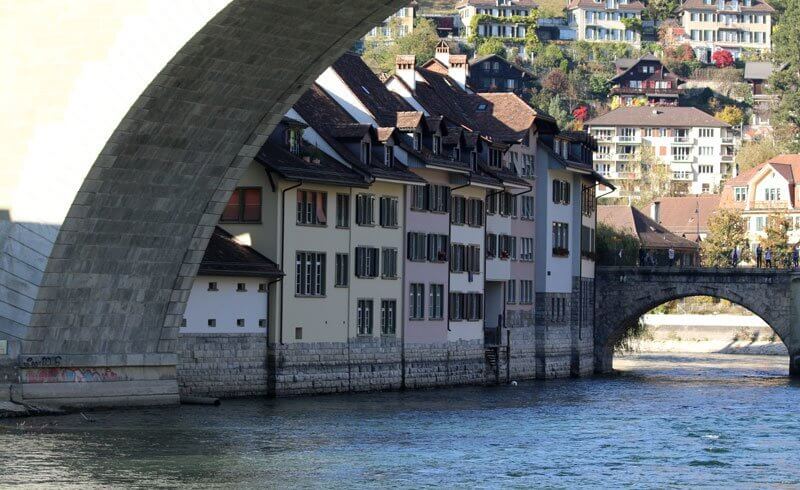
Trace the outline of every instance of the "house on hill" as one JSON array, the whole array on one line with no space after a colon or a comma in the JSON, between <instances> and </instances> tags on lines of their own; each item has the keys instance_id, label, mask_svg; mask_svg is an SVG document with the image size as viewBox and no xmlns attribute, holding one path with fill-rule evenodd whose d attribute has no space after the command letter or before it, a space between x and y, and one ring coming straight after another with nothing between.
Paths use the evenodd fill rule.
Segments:
<instances>
[{"instance_id":1,"label":"house on hill","mask_svg":"<svg viewBox=\"0 0 800 490\"><path fill-rule=\"evenodd\" d=\"M615 64L617 75L610 80L615 84L610 94L619 96L623 104L628 106L632 105L635 99L646 98L649 105L666 106L677 106L680 93L679 85L686 81L673 73L663 65L657 56L648 55L637 59L619 59Z\"/></svg>"}]
</instances>

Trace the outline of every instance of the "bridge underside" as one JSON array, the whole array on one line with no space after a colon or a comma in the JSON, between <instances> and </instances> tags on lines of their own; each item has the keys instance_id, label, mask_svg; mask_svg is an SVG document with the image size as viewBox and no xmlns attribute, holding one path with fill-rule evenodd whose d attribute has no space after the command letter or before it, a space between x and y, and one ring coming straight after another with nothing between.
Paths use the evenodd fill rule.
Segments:
<instances>
[{"instance_id":1,"label":"bridge underside","mask_svg":"<svg viewBox=\"0 0 800 490\"><path fill-rule=\"evenodd\" d=\"M669 301L694 296L709 296L727 300L746 308L764 320L774 331L787 347L790 354L790 375L800 377L800 333L798 329L798 306L794 299L800 291L800 274L783 271L760 269L707 269L599 267L596 274L595 363L595 372L599 374L612 372L614 346L643 315L654 308Z\"/></svg>"},{"instance_id":2,"label":"bridge underside","mask_svg":"<svg viewBox=\"0 0 800 490\"><path fill-rule=\"evenodd\" d=\"M186 301L209 237L241 175L283 114L325 68L372 28L405 4L407 0L297 0L233 0L197 32L161 71L124 116L87 175L55 238L37 248L45 273L31 276L26 286L37 296L29 318L17 319L15 335L23 340L18 347L23 395L27 400L76 405L99 405L177 402L176 341Z\"/></svg>"}]
</instances>

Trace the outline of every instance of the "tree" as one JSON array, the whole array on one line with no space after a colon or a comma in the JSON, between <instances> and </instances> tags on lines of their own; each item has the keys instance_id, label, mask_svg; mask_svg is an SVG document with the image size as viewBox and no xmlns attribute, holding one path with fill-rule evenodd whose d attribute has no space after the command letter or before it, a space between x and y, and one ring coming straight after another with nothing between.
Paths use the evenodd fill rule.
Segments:
<instances>
[{"instance_id":1,"label":"tree","mask_svg":"<svg viewBox=\"0 0 800 490\"><path fill-rule=\"evenodd\" d=\"M745 142L739 150L736 156L736 163L739 173L744 172L776 156L781 153L779 148L773 138L765 138L760 140Z\"/></svg>"},{"instance_id":2,"label":"tree","mask_svg":"<svg viewBox=\"0 0 800 490\"><path fill-rule=\"evenodd\" d=\"M794 1L786 1L781 6L780 24L775 26L774 30L773 43L776 61L786 65L785 69L774 71L770 81L773 93L777 96L778 102L775 107L771 121L776 130L776 134L782 134L785 139L784 143L789 151L800 152L800 2Z\"/></svg>"},{"instance_id":3,"label":"tree","mask_svg":"<svg viewBox=\"0 0 800 490\"><path fill-rule=\"evenodd\" d=\"M643 144L630 160L625 163L626 178L619 180L617 186L628 199L629 204L642 209L656 198L670 195L672 176L668 166L661 163L656 157L653 147Z\"/></svg>"},{"instance_id":4,"label":"tree","mask_svg":"<svg viewBox=\"0 0 800 490\"><path fill-rule=\"evenodd\" d=\"M434 23L426 18L419 18L416 23L413 32L401 37L377 39L367 44L362 57L367 64L374 71L380 73L390 73L394 71L396 55L414 54L418 64L423 64L435 56L435 48L439 41L439 39Z\"/></svg>"},{"instance_id":5,"label":"tree","mask_svg":"<svg viewBox=\"0 0 800 490\"><path fill-rule=\"evenodd\" d=\"M617 109L621 107L622 105L621 98L618 96L613 96L609 104L609 107L612 111Z\"/></svg>"},{"instance_id":6,"label":"tree","mask_svg":"<svg viewBox=\"0 0 800 490\"><path fill-rule=\"evenodd\" d=\"M551 98L548 107L548 113L557 121L559 128L566 128L570 121L569 112L565 108L560 95L556 95Z\"/></svg>"},{"instance_id":7,"label":"tree","mask_svg":"<svg viewBox=\"0 0 800 490\"><path fill-rule=\"evenodd\" d=\"M743 123L744 119L744 113L739 107L728 105L730 106L725 106L722 110L715 113L714 117L723 121L733 126L738 126Z\"/></svg>"},{"instance_id":8,"label":"tree","mask_svg":"<svg viewBox=\"0 0 800 490\"><path fill-rule=\"evenodd\" d=\"M689 43L685 43L681 45L675 55L683 62L695 60L696 58L694 51Z\"/></svg>"},{"instance_id":9,"label":"tree","mask_svg":"<svg viewBox=\"0 0 800 490\"><path fill-rule=\"evenodd\" d=\"M504 44L500 39L496 38L490 38L480 42L477 51L478 56L494 55L498 55L504 57L506 56L506 48Z\"/></svg>"},{"instance_id":10,"label":"tree","mask_svg":"<svg viewBox=\"0 0 800 490\"><path fill-rule=\"evenodd\" d=\"M608 77L595 75L591 75L589 79L589 88L591 95L595 98L601 99L605 99L608 95L611 87L611 83Z\"/></svg>"},{"instance_id":11,"label":"tree","mask_svg":"<svg viewBox=\"0 0 800 490\"><path fill-rule=\"evenodd\" d=\"M671 18L674 14L678 7L678 0L651 0L647 2L647 6L645 11L648 18L657 21L663 21Z\"/></svg>"},{"instance_id":12,"label":"tree","mask_svg":"<svg viewBox=\"0 0 800 490\"><path fill-rule=\"evenodd\" d=\"M542 88L554 94L564 94L569 88L569 81L566 73L559 69L552 69L547 75L542 82Z\"/></svg>"},{"instance_id":13,"label":"tree","mask_svg":"<svg viewBox=\"0 0 800 490\"><path fill-rule=\"evenodd\" d=\"M597 224L596 235L597 265L636 265L640 246L639 239L625 231L601 222Z\"/></svg>"},{"instance_id":14,"label":"tree","mask_svg":"<svg viewBox=\"0 0 800 490\"><path fill-rule=\"evenodd\" d=\"M792 247L788 242L788 234L791 224L791 220L787 215L775 213L768 216L766 225L764 229L765 238L761 243L763 250L769 249L772 253L772 262L773 266L778 267L785 266L791 263L791 255Z\"/></svg>"},{"instance_id":15,"label":"tree","mask_svg":"<svg viewBox=\"0 0 800 490\"><path fill-rule=\"evenodd\" d=\"M575 119L582 122L586 121L589 116L589 110L588 106L582 105L584 106L580 106L573 110L572 114Z\"/></svg>"},{"instance_id":16,"label":"tree","mask_svg":"<svg viewBox=\"0 0 800 490\"><path fill-rule=\"evenodd\" d=\"M732 55L729 51L725 50L718 50L713 53L711 59L714 64L719 68L725 68L734 65L734 59Z\"/></svg>"},{"instance_id":17,"label":"tree","mask_svg":"<svg viewBox=\"0 0 800 490\"><path fill-rule=\"evenodd\" d=\"M636 17L625 17L621 19L626 29L636 32L640 34L642 33L642 28L643 28L641 19Z\"/></svg>"},{"instance_id":18,"label":"tree","mask_svg":"<svg viewBox=\"0 0 800 490\"><path fill-rule=\"evenodd\" d=\"M751 259L751 254L748 243L745 222L739 210L721 208L708 219L709 233L701 245L701 255L704 267L727 267L730 263L730 256L733 249L738 248L740 260L747 261Z\"/></svg>"}]
</instances>

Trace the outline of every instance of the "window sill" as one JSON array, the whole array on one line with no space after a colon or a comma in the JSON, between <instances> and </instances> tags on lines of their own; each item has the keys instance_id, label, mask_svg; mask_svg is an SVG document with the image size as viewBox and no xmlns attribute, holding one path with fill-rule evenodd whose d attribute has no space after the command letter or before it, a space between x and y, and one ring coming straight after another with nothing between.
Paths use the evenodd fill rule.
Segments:
<instances>
[{"instance_id":1,"label":"window sill","mask_svg":"<svg viewBox=\"0 0 800 490\"><path fill-rule=\"evenodd\" d=\"M369 280L376 279L379 277L377 276L357 276L356 274L355 278L358 279Z\"/></svg>"},{"instance_id":2,"label":"window sill","mask_svg":"<svg viewBox=\"0 0 800 490\"><path fill-rule=\"evenodd\" d=\"M304 295L294 294L295 298L314 299L324 299L328 296L324 295Z\"/></svg>"},{"instance_id":3,"label":"window sill","mask_svg":"<svg viewBox=\"0 0 800 490\"><path fill-rule=\"evenodd\" d=\"M396 333L388 333L386 334L382 333L381 336L381 338L391 338L393 339L397 337Z\"/></svg>"},{"instance_id":4,"label":"window sill","mask_svg":"<svg viewBox=\"0 0 800 490\"><path fill-rule=\"evenodd\" d=\"M359 338L372 338L374 334L370 333L363 333L365 334L360 333L356 335Z\"/></svg>"},{"instance_id":5,"label":"window sill","mask_svg":"<svg viewBox=\"0 0 800 490\"><path fill-rule=\"evenodd\" d=\"M350 229L350 226L343 226L337 225L335 228L337 229L346 230Z\"/></svg>"},{"instance_id":6,"label":"window sill","mask_svg":"<svg viewBox=\"0 0 800 490\"><path fill-rule=\"evenodd\" d=\"M396 280L399 278L396 276L381 276L381 279L384 280Z\"/></svg>"},{"instance_id":7,"label":"window sill","mask_svg":"<svg viewBox=\"0 0 800 490\"><path fill-rule=\"evenodd\" d=\"M409 321L423 321L426 319L423 317L421 318L409 317Z\"/></svg>"},{"instance_id":8,"label":"window sill","mask_svg":"<svg viewBox=\"0 0 800 490\"><path fill-rule=\"evenodd\" d=\"M361 227L365 227L374 228L376 225L373 223L357 223L357 225Z\"/></svg>"},{"instance_id":9,"label":"window sill","mask_svg":"<svg viewBox=\"0 0 800 490\"><path fill-rule=\"evenodd\" d=\"M385 225L381 225L382 228L389 229L399 229L399 225L393 225L389 226Z\"/></svg>"},{"instance_id":10,"label":"window sill","mask_svg":"<svg viewBox=\"0 0 800 490\"><path fill-rule=\"evenodd\" d=\"M349 287L349 285L334 285L334 288L341 289L345 289Z\"/></svg>"},{"instance_id":11,"label":"window sill","mask_svg":"<svg viewBox=\"0 0 800 490\"><path fill-rule=\"evenodd\" d=\"M222 224L262 224L262 220L254 221L250 221L228 220L219 220L219 223Z\"/></svg>"},{"instance_id":12,"label":"window sill","mask_svg":"<svg viewBox=\"0 0 800 490\"><path fill-rule=\"evenodd\" d=\"M327 223L323 224L313 224L301 223L295 222L296 226L314 228L327 228Z\"/></svg>"}]
</instances>

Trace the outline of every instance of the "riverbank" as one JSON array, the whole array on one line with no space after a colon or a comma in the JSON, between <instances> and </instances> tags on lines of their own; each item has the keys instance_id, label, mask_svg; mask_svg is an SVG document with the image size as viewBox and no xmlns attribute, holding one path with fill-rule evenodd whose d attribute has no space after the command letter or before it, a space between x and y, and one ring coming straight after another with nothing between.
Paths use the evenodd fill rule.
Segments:
<instances>
[{"instance_id":1,"label":"riverbank","mask_svg":"<svg viewBox=\"0 0 800 490\"><path fill-rule=\"evenodd\" d=\"M788 352L785 346L770 327L755 315L726 315L667 314L669 315L644 315L643 320L648 329L642 337L630 342L631 349L637 353L707 353L787 356Z\"/></svg>"}]
</instances>

